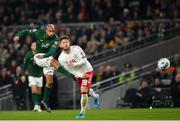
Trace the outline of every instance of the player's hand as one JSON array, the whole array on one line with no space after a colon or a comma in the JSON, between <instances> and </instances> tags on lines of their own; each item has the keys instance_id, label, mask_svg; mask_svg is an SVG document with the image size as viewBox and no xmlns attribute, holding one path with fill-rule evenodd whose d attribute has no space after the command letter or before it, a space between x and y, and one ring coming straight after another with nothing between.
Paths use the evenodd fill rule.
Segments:
<instances>
[{"instance_id":1,"label":"player's hand","mask_svg":"<svg viewBox=\"0 0 180 121\"><path fill-rule=\"evenodd\" d=\"M44 55L37 55L36 58L41 59L45 58L42 56Z\"/></svg>"},{"instance_id":2,"label":"player's hand","mask_svg":"<svg viewBox=\"0 0 180 121\"><path fill-rule=\"evenodd\" d=\"M13 39L15 43L16 41L16 44L19 40L19 36L15 36Z\"/></svg>"}]
</instances>

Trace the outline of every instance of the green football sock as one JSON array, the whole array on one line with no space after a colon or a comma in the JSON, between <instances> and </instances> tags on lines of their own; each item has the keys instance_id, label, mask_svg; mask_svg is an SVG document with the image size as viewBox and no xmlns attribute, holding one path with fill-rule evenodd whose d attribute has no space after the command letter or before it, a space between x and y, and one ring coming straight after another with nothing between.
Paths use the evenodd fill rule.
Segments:
<instances>
[{"instance_id":1,"label":"green football sock","mask_svg":"<svg viewBox=\"0 0 180 121\"><path fill-rule=\"evenodd\" d=\"M38 104L40 104L41 100L41 94L37 94L38 98Z\"/></svg>"},{"instance_id":2,"label":"green football sock","mask_svg":"<svg viewBox=\"0 0 180 121\"><path fill-rule=\"evenodd\" d=\"M88 100L88 95L86 94L82 94L81 97L81 109L80 113L85 114L85 112Z\"/></svg>"},{"instance_id":3,"label":"green football sock","mask_svg":"<svg viewBox=\"0 0 180 121\"><path fill-rule=\"evenodd\" d=\"M32 99L33 105L38 105L38 95L34 93L32 93Z\"/></svg>"},{"instance_id":4,"label":"green football sock","mask_svg":"<svg viewBox=\"0 0 180 121\"><path fill-rule=\"evenodd\" d=\"M43 100L46 104L47 102L48 104L49 98L51 91L52 88L51 88L45 86L44 91L44 95Z\"/></svg>"},{"instance_id":5,"label":"green football sock","mask_svg":"<svg viewBox=\"0 0 180 121\"><path fill-rule=\"evenodd\" d=\"M67 76L67 77L74 78L75 76L75 75L66 70L62 65L56 70L59 72Z\"/></svg>"}]
</instances>

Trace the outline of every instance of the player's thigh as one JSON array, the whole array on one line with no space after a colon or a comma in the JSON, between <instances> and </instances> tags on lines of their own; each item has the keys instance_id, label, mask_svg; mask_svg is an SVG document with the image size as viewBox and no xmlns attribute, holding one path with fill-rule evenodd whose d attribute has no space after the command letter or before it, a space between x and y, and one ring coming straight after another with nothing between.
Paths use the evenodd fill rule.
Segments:
<instances>
[{"instance_id":1,"label":"player's thigh","mask_svg":"<svg viewBox=\"0 0 180 121\"><path fill-rule=\"evenodd\" d=\"M42 87L43 85L43 77L36 77L36 84L38 89Z\"/></svg>"},{"instance_id":2,"label":"player's thigh","mask_svg":"<svg viewBox=\"0 0 180 121\"><path fill-rule=\"evenodd\" d=\"M43 70L44 75L54 75L54 68L52 67L44 67Z\"/></svg>"},{"instance_id":3,"label":"player's thigh","mask_svg":"<svg viewBox=\"0 0 180 121\"><path fill-rule=\"evenodd\" d=\"M31 88L31 92L37 94L38 94L38 90L37 87L38 89L37 85L32 85Z\"/></svg>"},{"instance_id":4,"label":"player's thigh","mask_svg":"<svg viewBox=\"0 0 180 121\"><path fill-rule=\"evenodd\" d=\"M89 76L89 78L87 79L82 79L81 83L81 87L85 87L90 88L92 87L92 84L93 74L94 76L93 72L87 72L86 74L90 75Z\"/></svg>"},{"instance_id":5,"label":"player's thigh","mask_svg":"<svg viewBox=\"0 0 180 121\"><path fill-rule=\"evenodd\" d=\"M37 85L35 77L31 76L28 76L29 84L28 86L30 87L35 86Z\"/></svg>"},{"instance_id":6,"label":"player's thigh","mask_svg":"<svg viewBox=\"0 0 180 121\"><path fill-rule=\"evenodd\" d=\"M50 67L50 63L53 58L52 56L46 58L40 59L36 57L39 55L45 55L43 53L39 53L34 56L34 60L37 65L41 67Z\"/></svg>"},{"instance_id":7,"label":"player's thigh","mask_svg":"<svg viewBox=\"0 0 180 121\"><path fill-rule=\"evenodd\" d=\"M37 91L37 94L41 94L41 89L43 85L43 77L36 77L36 81L37 85L36 87Z\"/></svg>"},{"instance_id":8,"label":"player's thigh","mask_svg":"<svg viewBox=\"0 0 180 121\"><path fill-rule=\"evenodd\" d=\"M43 85L43 77L36 77L30 76L28 77L29 81L29 87L31 87L32 94L33 93L39 93L39 87L40 89Z\"/></svg>"},{"instance_id":9,"label":"player's thigh","mask_svg":"<svg viewBox=\"0 0 180 121\"><path fill-rule=\"evenodd\" d=\"M37 94L41 94L41 89L42 87L37 86Z\"/></svg>"},{"instance_id":10,"label":"player's thigh","mask_svg":"<svg viewBox=\"0 0 180 121\"><path fill-rule=\"evenodd\" d=\"M81 87L81 92L89 92L87 91L91 88L88 82L88 79L82 79L81 82L80 89Z\"/></svg>"},{"instance_id":11,"label":"player's thigh","mask_svg":"<svg viewBox=\"0 0 180 121\"><path fill-rule=\"evenodd\" d=\"M82 86L81 87L81 93L88 93L89 89L88 87Z\"/></svg>"}]
</instances>

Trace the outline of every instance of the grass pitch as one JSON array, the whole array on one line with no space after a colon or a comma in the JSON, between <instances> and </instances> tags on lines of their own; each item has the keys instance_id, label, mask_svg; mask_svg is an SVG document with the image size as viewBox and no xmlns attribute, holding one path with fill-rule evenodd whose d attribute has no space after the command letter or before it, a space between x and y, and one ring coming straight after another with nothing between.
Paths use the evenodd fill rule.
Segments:
<instances>
[{"instance_id":1,"label":"grass pitch","mask_svg":"<svg viewBox=\"0 0 180 121\"><path fill-rule=\"evenodd\" d=\"M115 109L106 109L90 110L86 111L86 116L85 120L180 120L180 108L160 108L158 109ZM31 111L1 111L0 114L0 120L77 120L74 118L79 112L79 110L55 110L51 112L53 113L48 113L44 111L40 113Z\"/></svg>"}]
</instances>

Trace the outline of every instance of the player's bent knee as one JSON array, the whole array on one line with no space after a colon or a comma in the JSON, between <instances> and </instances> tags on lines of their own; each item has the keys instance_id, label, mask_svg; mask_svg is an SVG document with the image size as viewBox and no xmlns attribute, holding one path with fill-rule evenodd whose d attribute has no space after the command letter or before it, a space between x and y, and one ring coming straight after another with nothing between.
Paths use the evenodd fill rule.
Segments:
<instances>
[{"instance_id":1,"label":"player's bent knee","mask_svg":"<svg viewBox=\"0 0 180 121\"><path fill-rule=\"evenodd\" d=\"M38 92L38 90L36 86L32 86L31 89L32 93L33 93L37 94Z\"/></svg>"},{"instance_id":2,"label":"player's bent knee","mask_svg":"<svg viewBox=\"0 0 180 121\"><path fill-rule=\"evenodd\" d=\"M41 87L37 87L37 94L41 94Z\"/></svg>"},{"instance_id":3,"label":"player's bent knee","mask_svg":"<svg viewBox=\"0 0 180 121\"><path fill-rule=\"evenodd\" d=\"M52 59L50 63L50 65L56 69L58 69L60 65L58 61L54 59Z\"/></svg>"}]
</instances>

